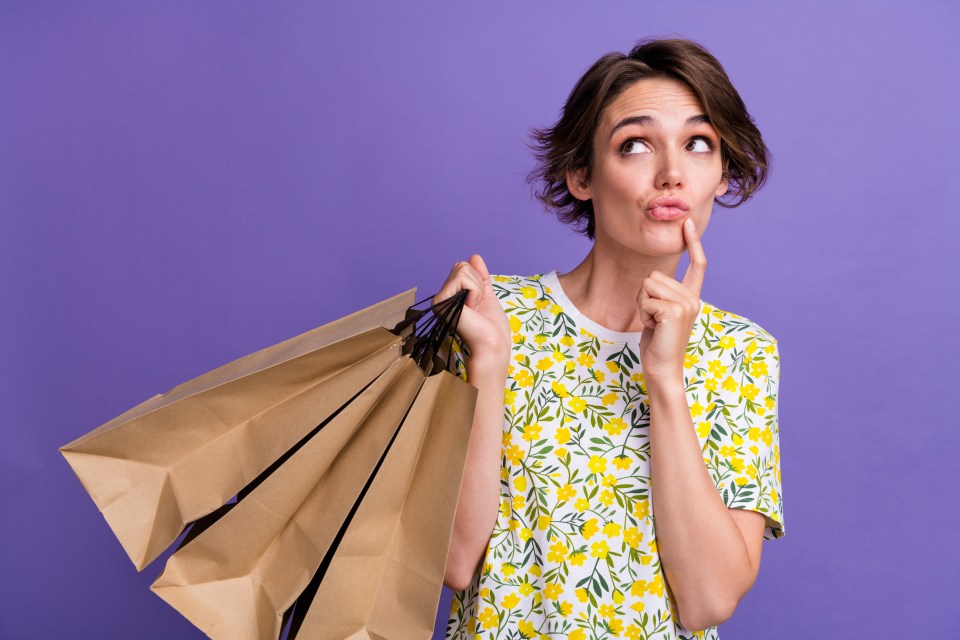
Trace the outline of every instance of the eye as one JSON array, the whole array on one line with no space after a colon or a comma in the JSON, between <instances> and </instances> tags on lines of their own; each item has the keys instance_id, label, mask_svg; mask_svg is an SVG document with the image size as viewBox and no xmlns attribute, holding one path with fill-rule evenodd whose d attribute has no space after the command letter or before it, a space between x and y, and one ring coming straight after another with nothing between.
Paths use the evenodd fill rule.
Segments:
<instances>
[{"instance_id":1,"label":"eye","mask_svg":"<svg viewBox=\"0 0 960 640\"><path fill-rule=\"evenodd\" d=\"M713 150L714 146L713 141L704 136L699 136L692 138L688 146L690 150L696 153L708 153ZM699 148L692 148L697 146L699 142Z\"/></svg>"},{"instance_id":2,"label":"eye","mask_svg":"<svg viewBox=\"0 0 960 640\"><path fill-rule=\"evenodd\" d=\"M636 138L631 138L623 143L620 148L620 152L627 155L633 155L645 153L650 153L649 149L643 143L642 139Z\"/></svg>"}]
</instances>

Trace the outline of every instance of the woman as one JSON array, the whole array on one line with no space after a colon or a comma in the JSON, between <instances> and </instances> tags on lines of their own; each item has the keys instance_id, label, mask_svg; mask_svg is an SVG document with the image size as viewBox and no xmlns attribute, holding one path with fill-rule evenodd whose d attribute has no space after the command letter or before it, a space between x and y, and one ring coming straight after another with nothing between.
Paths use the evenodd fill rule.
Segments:
<instances>
[{"instance_id":1,"label":"woman","mask_svg":"<svg viewBox=\"0 0 960 640\"><path fill-rule=\"evenodd\" d=\"M543 182L539 197L594 242L585 259L569 273L491 277L480 255L454 265L436 300L466 288L470 292L458 329L471 354L465 366L465 378L478 388L478 401L446 574L446 584L455 590L447 638L717 638L716 626L730 617L757 577L763 540L783 536L777 409L779 358L775 339L754 322L707 304L699 298L707 261L699 239L709 224L713 203L734 207L749 198L765 181L769 151L718 61L695 42L675 39L642 41L626 56L617 52L601 57L576 84L555 127L536 131L540 164L530 176ZM673 276L685 251L691 262L682 277Z\"/></svg>"}]
</instances>

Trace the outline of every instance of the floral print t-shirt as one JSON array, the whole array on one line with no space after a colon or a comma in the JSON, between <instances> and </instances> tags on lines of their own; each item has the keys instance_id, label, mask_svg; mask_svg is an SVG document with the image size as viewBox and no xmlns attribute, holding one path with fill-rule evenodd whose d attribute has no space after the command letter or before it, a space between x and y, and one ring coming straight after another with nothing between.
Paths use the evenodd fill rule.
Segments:
<instances>
[{"instance_id":1,"label":"floral print t-shirt","mask_svg":"<svg viewBox=\"0 0 960 640\"><path fill-rule=\"evenodd\" d=\"M658 556L650 488L649 406L639 356L640 333L616 333L586 318L567 299L554 272L529 277L493 276L493 287L509 319L513 340L512 357L505 388L500 511L480 570L469 587L453 595L446 639L542 639L595 640L611 638L681 640L718 638L716 627L697 631L683 629ZM726 506L762 512L766 517L764 540L784 536L777 409L779 358L776 340L756 323L702 302L683 361L686 393L705 464Z\"/></svg>"}]
</instances>

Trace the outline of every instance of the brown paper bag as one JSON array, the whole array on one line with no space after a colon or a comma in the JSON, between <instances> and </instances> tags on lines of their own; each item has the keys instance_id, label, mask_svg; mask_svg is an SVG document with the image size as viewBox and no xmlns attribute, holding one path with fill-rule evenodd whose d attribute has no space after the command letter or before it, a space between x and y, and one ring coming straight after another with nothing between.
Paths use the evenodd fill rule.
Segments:
<instances>
[{"instance_id":1,"label":"brown paper bag","mask_svg":"<svg viewBox=\"0 0 960 640\"><path fill-rule=\"evenodd\" d=\"M438 605L476 401L476 389L445 370L428 377L332 557L311 602L306 592L296 606L307 605L302 620L295 614L290 636L309 639L431 638Z\"/></svg>"},{"instance_id":2,"label":"brown paper bag","mask_svg":"<svg viewBox=\"0 0 960 640\"><path fill-rule=\"evenodd\" d=\"M360 311L230 363L154 397L60 449L139 571L171 544L187 524L218 509L400 357L400 337L381 327L394 327L414 301L415 288Z\"/></svg>"},{"instance_id":3,"label":"brown paper bag","mask_svg":"<svg viewBox=\"0 0 960 640\"><path fill-rule=\"evenodd\" d=\"M411 358L405 357L398 360L259 485L225 515L170 557L164 571L151 588L210 637L236 640L280 637L284 614L310 582L424 383L425 375Z\"/></svg>"}]
</instances>

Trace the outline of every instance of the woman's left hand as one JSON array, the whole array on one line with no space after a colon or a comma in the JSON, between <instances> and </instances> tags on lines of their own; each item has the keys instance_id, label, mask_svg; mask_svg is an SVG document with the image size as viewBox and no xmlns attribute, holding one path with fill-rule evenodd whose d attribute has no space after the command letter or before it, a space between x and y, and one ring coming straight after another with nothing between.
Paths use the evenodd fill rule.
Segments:
<instances>
[{"instance_id":1,"label":"woman's left hand","mask_svg":"<svg viewBox=\"0 0 960 640\"><path fill-rule=\"evenodd\" d=\"M637 298L637 302L645 329L640 341L640 358L648 388L651 383L683 383L683 363L686 350L700 307L700 294L706 267L706 258L693 221L688 218L683 225L683 232L690 259L688 268L681 282L661 272L653 271L643 282Z\"/></svg>"}]
</instances>

